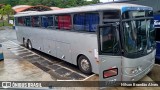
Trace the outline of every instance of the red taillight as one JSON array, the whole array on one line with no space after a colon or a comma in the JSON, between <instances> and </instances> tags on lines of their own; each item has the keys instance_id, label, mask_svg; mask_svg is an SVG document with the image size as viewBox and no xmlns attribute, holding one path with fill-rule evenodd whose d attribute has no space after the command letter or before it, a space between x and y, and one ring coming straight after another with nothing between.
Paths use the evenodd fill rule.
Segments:
<instances>
[{"instance_id":1,"label":"red taillight","mask_svg":"<svg viewBox=\"0 0 160 90\"><path fill-rule=\"evenodd\" d=\"M103 71L103 78L106 78L116 76L118 75L118 68L114 68L110 69Z\"/></svg>"}]
</instances>

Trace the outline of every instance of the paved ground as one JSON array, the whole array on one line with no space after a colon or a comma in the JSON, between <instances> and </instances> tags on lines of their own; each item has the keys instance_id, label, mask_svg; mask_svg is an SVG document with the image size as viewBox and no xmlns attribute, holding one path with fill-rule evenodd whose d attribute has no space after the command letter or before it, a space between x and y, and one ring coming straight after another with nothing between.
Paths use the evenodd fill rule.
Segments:
<instances>
[{"instance_id":1,"label":"paved ground","mask_svg":"<svg viewBox=\"0 0 160 90\"><path fill-rule=\"evenodd\" d=\"M86 79L87 75L83 74L78 70L76 66L72 65L50 56L43 53L39 52L35 50L31 51L27 49L22 46L18 45L19 44L17 40L16 41L16 36L15 31L11 30L2 30L4 31L0 31L0 43L4 44L3 45L3 48L5 60L4 61L0 61L0 81L25 81L55 81L58 79L65 80L63 79L71 80L75 79L80 80ZM140 80L143 81L160 81L160 73L159 71L160 65L155 65L152 71L142 79ZM127 89L136 90L140 89L143 90L160 90L160 88L150 87L113 87L111 88L107 88L107 90L129 90ZM86 88L78 87L70 88L72 87L65 88L67 87L57 88L60 90L97 90L100 88L90 87ZM95 76L91 78L88 78L88 80L98 80L98 78L99 77Z\"/></svg>"}]
</instances>

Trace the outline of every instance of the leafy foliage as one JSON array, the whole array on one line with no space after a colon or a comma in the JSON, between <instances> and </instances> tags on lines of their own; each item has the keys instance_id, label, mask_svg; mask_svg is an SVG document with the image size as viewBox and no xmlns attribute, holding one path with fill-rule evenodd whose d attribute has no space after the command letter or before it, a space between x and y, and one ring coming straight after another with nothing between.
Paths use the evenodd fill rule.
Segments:
<instances>
[{"instance_id":1,"label":"leafy foliage","mask_svg":"<svg viewBox=\"0 0 160 90\"><path fill-rule=\"evenodd\" d=\"M10 4L11 6L20 5L39 5L52 6L64 8L71 7L79 6L91 4L95 4L101 2L98 0L94 0L90 1L84 0L0 0L0 4L6 4L4 5Z\"/></svg>"},{"instance_id":2,"label":"leafy foliage","mask_svg":"<svg viewBox=\"0 0 160 90\"><path fill-rule=\"evenodd\" d=\"M0 10L1 19L3 22L3 26L4 24L4 18L3 20L4 15L7 15L7 19L9 24L10 15L14 13L13 12L11 5L8 4L8 5L3 6Z\"/></svg>"}]
</instances>

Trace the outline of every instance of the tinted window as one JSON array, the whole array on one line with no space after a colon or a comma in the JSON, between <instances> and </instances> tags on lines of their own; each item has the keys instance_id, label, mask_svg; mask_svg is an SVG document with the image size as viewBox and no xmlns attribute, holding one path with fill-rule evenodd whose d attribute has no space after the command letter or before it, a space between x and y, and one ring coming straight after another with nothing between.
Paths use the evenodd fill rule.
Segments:
<instances>
[{"instance_id":1,"label":"tinted window","mask_svg":"<svg viewBox=\"0 0 160 90\"><path fill-rule=\"evenodd\" d=\"M103 19L120 19L119 15L119 11L118 10L116 11L104 11L103 14Z\"/></svg>"},{"instance_id":2,"label":"tinted window","mask_svg":"<svg viewBox=\"0 0 160 90\"><path fill-rule=\"evenodd\" d=\"M41 23L40 18L39 16L33 16L31 17L32 23L32 27L40 27L41 25L40 21Z\"/></svg>"},{"instance_id":3,"label":"tinted window","mask_svg":"<svg viewBox=\"0 0 160 90\"><path fill-rule=\"evenodd\" d=\"M29 16L27 17L25 17L25 26L31 26L31 20Z\"/></svg>"},{"instance_id":4,"label":"tinted window","mask_svg":"<svg viewBox=\"0 0 160 90\"><path fill-rule=\"evenodd\" d=\"M41 19L41 26L45 28L53 28L53 16L49 15L47 16L42 16Z\"/></svg>"},{"instance_id":5,"label":"tinted window","mask_svg":"<svg viewBox=\"0 0 160 90\"><path fill-rule=\"evenodd\" d=\"M97 30L97 26L99 23L99 14L97 13L78 13L80 14L75 14L73 19L74 23L74 29L78 31L84 31L95 32Z\"/></svg>"},{"instance_id":6,"label":"tinted window","mask_svg":"<svg viewBox=\"0 0 160 90\"><path fill-rule=\"evenodd\" d=\"M122 16L123 19L127 19L134 18L147 17L152 17L153 15L153 11L127 11L123 13Z\"/></svg>"},{"instance_id":7,"label":"tinted window","mask_svg":"<svg viewBox=\"0 0 160 90\"><path fill-rule=\"evenodd\" d=\"M100 45L101 49L100 47L102 53L115 53L119 51L119 48L117 38L118 36L116 34L116 30L115 32L116 27L107 26L105 27L100 28L100 37L101 47Z\"/></svg>"},{"instance_id":8,"label":"tinted window","mask_svg":"<svg viewBox=\"0 0 160 90\"><path fill-rule=\"evenodd\" d=\"M70 15L61 15L56 17L58 17L58 27L59 29L70 30L72 26L71 17Z\"/></svg>"},{"instance_id":9,"label":"tinted window","mask_svg":"<svg viewBox=\"0 0 160 90\"><path fill-rule=\"evenodd\" d=\"M160 37L159 32L160 34L160 28L156 28L156 41L160 41Z\"/></svg>"},{"instance_id":10,"label":"tinted window","mask_svg":"<svg viewBox=\"0 0 160 90\"><path fill-rule=\"evenodd\" d=\"M18 17L18 22L16 23L20 26L23 26L24 24L24 18L22 17Z\"/></svg>"}]
</instances>

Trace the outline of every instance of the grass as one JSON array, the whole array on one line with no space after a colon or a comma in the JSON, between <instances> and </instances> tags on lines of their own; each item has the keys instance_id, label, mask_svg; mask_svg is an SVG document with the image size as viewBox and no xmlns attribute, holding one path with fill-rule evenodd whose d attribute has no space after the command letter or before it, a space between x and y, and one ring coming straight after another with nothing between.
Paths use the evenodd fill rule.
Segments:
<instances>
[{"instance_id":1,"label":"grass","mask_svg":"<svg viewBox=\"0 0 160 90\"><path fill-rule=\"evenodd\" d=\"M3 22L1 20L0 23L0 30L5 30L6 25L8 27L12 27L13 25L12 24L8 24L8 22L6 21L4 21L4 26L3 27Z\"/></svg>"},{"instance_id":2,"label":"grass","mask_svg":"<svg viewBox=\"0 0 160 90\"><path fill-rule=\"evenodd\" d=\"M4 26L14 26L12 24L8 24L8 22L6 21L4 21ZM3 21L0 22L0 27L3 27Z\"/></svg>"}]
</instances>

